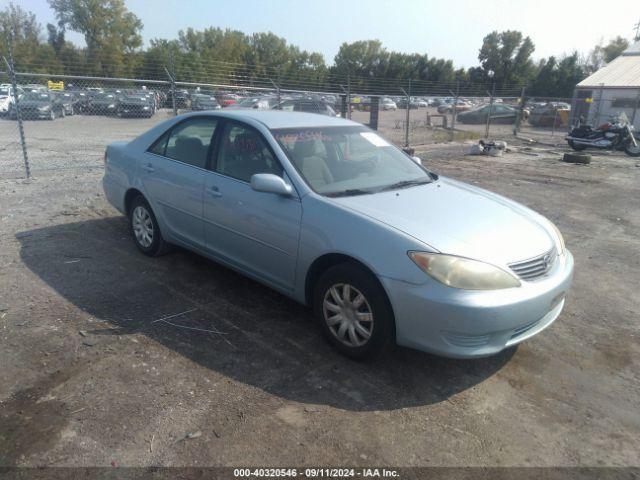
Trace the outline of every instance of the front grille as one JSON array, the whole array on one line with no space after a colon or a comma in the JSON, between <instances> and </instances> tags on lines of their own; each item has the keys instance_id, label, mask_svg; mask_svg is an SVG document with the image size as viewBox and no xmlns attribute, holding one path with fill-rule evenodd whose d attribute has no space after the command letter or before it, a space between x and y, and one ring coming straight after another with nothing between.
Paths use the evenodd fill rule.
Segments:
<instances>
[{"instance_id":1,"label":"front grille","mask_svg":"<svg viewBox=\"0 0 640 480\"><path fill-rule=\"evenodd\" d=\"M553 265L557 257L557 252L554 246L550 251L536 257L523 261L509 264L509 268L520 278L524 280L531 280L539 277L547 273Z\"/></svg>"}]
</instances>

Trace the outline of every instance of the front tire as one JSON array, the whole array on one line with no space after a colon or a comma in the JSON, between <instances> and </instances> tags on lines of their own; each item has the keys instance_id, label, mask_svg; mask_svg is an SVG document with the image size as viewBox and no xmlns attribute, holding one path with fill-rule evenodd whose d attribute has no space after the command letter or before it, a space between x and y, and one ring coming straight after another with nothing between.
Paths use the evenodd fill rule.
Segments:
<instances>
[{"instance_id":1,"label":"front tire","mask_svg":"<svg viewBox=\"0 0 640 480\"><path fill-rule=\"evenodd\" d=\"M627 142L624 149L626 154L633 157L640 157L640 140L636 140L637 144L638 142L638 147L632 145L634 144L630 141Z\"/></svg>"},{"instance_id":2,"label":"front tire","mask_svg":"<svg viewBox=\"0 0 640 480\"><path fill-rule=\"evenodd\" d=\"M314 290L314 312L320 321L323 332L328 341L342 354L355 359L362 359L375 356L392 347L395 342L395 321L392 309L384 290L375 277L360 267L346 263L329 268L319 279Z\"/></svg>"},{"instance_id":3,"label":"front tire","mask_svg":"<svg viewBox=\"0 0 640 480\"><path fill-rule=\"evenodd\" d=\"M130 226L131 232L135 243L139 250L146 255L151 256L159 256L167 253L170 249L170 244L165 241L162 236L159 225L153 212L147 201L141 196L137 196L131 203L129 214Z\"/></svg>"}]
</instances>

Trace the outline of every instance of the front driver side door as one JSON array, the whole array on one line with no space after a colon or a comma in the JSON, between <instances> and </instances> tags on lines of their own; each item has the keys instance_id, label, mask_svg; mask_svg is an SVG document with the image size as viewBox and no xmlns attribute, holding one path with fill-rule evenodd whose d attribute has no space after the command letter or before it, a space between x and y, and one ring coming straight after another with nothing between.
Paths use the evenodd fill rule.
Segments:
<instances>
[{"instance_id":1,"label":"front driver side door","mask_svg":"<svg viewBox=\"0 0 640 480\"><path fill-rule=\"evenodd\" d=\"M258 173L272 173L283 177L288 182L280 163L261 134L253 128L244 124L230 121L225 123L218 141L217 154L210 172L206 172L204 198L204 224L207 247L211 252L244 271L266 281L275 287L288 291L293 290L302 210L300 200L295 193L292 197L254 191L250 185L251 175Z\"/></svg>"}]
</instances>

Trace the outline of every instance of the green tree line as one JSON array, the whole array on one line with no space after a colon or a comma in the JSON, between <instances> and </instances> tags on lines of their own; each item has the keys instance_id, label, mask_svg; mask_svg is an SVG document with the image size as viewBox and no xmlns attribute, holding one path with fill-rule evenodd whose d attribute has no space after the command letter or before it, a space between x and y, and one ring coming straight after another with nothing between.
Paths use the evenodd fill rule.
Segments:
<instances>
[{"instance_id":1,"label":"green tree line","mask_svg":"<svg viewBox=\"0 0 640 480\"><path fill-rule=\"evenodd\" d=\"M126 8L123 0L49 0L58 24L47 24L44 30L34 14L12 3L0 12L0 54L6 56L10 40L17 70L38 73L153 79L167 79L168 70L180 81L272 87L272 81L284 88L304 90L335 90L340 86L356 91L400 94L399 87L408 88L415 94L448 94L458 88L462 95L484 95L493 88L498 94L518 96L521 86L526 86L528 96L571 97L575 84L620 54L629 44L624 38L618 37L605 45L598 44L585 57L576 52L558 58L553 56L535 62L532 57L536 47L531 39L518 31L491 32L484 38L478 54L479 66L457 69L451 60L432 57L424 53L406 53L387 51L379 40L365 40L342 44L331 65L327 65L322 54L303 50L270 32L248 34L235 30L212 27L199 31L190 28L180 32L177 39L152 39L147 48L143 48L141 20ZM78 47L64 38L67 31L78 32L84 36L86 46Z\"/></svg>"}]
</instances>

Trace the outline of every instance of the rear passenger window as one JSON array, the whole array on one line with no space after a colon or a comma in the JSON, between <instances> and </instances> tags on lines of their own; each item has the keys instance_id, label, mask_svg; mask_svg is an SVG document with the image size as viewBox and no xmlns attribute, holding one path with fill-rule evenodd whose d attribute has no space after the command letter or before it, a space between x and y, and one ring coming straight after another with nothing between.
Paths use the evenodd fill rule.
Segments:
<instances>
[{"instance_id":1,"label":"rear passenger window","mask_svg":"<svg viewBox=\"0 0 640 480\"><path fill-rule=\"evenodd\" d=\"M166 132L150 147L148 151L157 155L165 156L165 151L168 137L170 132Z\"/></svg>"},{"instance_id":2,"label":"rear passenger window","mask_svg":"<svg viewBox=\"0 0 640 480\"><path fill-rule=\"evenodd\" d=\"M207 155L218 120L211 118L195 118L183 122L174 128L171 132L166 145L165 156L197 167L204 168L206 163Z\"/></svg>"}]
</instances>

